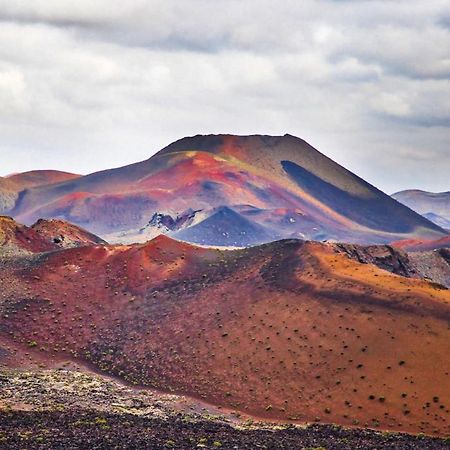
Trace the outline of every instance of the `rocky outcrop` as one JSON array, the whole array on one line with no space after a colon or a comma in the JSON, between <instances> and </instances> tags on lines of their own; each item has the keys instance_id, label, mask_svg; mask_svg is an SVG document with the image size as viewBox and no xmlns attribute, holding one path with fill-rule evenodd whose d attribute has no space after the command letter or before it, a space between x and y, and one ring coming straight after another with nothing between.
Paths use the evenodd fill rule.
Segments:
<instances>
[{"instance_id":1,"label":"rocky outcrop","mask_svg":"<svg viewBox=\"0 0 450 450\"><path fill-rule=\"evenodd\" d=\"M364 264L373 264L382 269L398 275L410 278L418 278L425 279L446 287L450 289L450 249L443 249L425 252L416 252L408 253L400 249L385 245L364 246L341 243L333 244L338 253L345 253L348 257Z\"/></svg>"},{"instance_id":2,"label":"rocky outcrop","mask_svg":"<svg viewBox=\"0 0 450 450\"><path fill-rule=\"evenodd\" d=\"M150 228L156 228L160 229L164 232L177 231L181 229L191 225L195 218L197 213L198 213L202 210L194 210L190 208L185 211L177 216L173 217L169 214L159 213L161 212L155 212L152 217L148 224L139 231L144 232Z\"/></svg>"},{"instance_id":3,"label":"rocky outcrop","mask_svg":"<svg viewBox=\"0 0 450 450\"><path fill-rule=\"evenodd\" d=\"M394 249L393 247L386 245L363 246L341 243L335 245L337 250L346 254L351 258L365 264L373 264L392 273L407 277L418 277L420 276L413 264L411 262L407 253L401 250Z\"/></svg>"}]
</instances>

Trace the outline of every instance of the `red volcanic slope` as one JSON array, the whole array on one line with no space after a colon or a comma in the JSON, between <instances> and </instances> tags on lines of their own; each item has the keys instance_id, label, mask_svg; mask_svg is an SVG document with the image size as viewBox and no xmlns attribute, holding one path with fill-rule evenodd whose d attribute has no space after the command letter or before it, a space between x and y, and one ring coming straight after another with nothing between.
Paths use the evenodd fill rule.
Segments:
<instances>
[{"instance_id":1,"label":"red volcanic slope","mask_svg":"<svg viewBox=\"0 0 450 450\"><path fill-rule=\"evenodd\" d=\"M426 251L444 248L450 248L450 236L446 236L442 238L437 240L413 240L415 239L398 241L391 244L395 247L404 249L404 250L416 252L417 251Z\"/></svg>"},{"instance_id":2,"label":"red volcanic slope","mask_svg":"<svg viewBox=\"0 0 450 450\"><path fill-rule=\"evenodd\" d=\"M173 214L180 213L188 208L203 209L246 204L265 210L283 209L300 211L307 220L305 227L300 220L297 227L305 236L373 242L385 242L407 238L437 239L445 235L440 228L392 199L326 157L300 139L290 136L248 136L212 135L185 138L170 145L148 160L120 168L99 172L52 186L43 186L27 190L17 203L12 215L26 223L32 223L40 217L59 217L86 227L98 233L107 233L140 228L146 224L155 211Z\"/></svg>"},{"instance_id":3,"label":"red volcanic slope","mask_svg":"<svg viewBox=\"0 0 450 450\"><path fill-rule=\"evenodd\" d=\"M80 177L81 175L66 172L62 171L52 170L35 170L21 173L13 174L7 177L6 178L14 183L18 186L20 190L33 187L52 184L59 183L66 181L75 179Z\"/></svg>"},{"instance_id":4,"label":"red volcanic slope","mask_svg":"<svg viewBox=\"0 0 450 450\"><path fill-rule=\"evenodd\" d=\"M75 360L132 383L189 395L252 415L299 422L319 420L325 422L446 435L450 432L450 379L448 366L450 305L450 292L424 281L397 276L369 264L361 264L345 256L332 245L290 240L242 250L226 251L198 248L162 236L146 244L127 246L90 246L53 252L32 259L32 265L21 260L3 266L1 279L6 281L0 301L0 336L2 363L10 366L33 367L33 360L49 366L63 360Z\"/></svg>"},{"instance_id":5,"label":"red volcanic slope","mask_svg":"<svg viewBox=\"0 0 450 450\"><path fill-rule=\"evenodd\" d=\"M186 155L164 155L159 159L164 160L165 169L154 172L149 169L150 174L136 181L134 185L128 186L110 187L102 185L107 193L78 192L67 194L30 213L18 215L21 219L27 222L34 220L39 215L46 216L66 217L71 220L95 228L99 226L101 231L109 230L116 224L122 227L144 225L154 211L160 208L171 211L183 211L189 208L200 209L225 204L248 203L263 208L269 206L274 207L280 204L293 208L308 209L315 219L326 225L338 226L340 222L318 207L307 202L282 188L278 184L248 170L238 170L232 163L204 152L190 152ZM33 200L40 204L37 197L43 194L37 191ZM135 217L141 211L149 211L142 217Z\"/></svg>"}]
</instances>

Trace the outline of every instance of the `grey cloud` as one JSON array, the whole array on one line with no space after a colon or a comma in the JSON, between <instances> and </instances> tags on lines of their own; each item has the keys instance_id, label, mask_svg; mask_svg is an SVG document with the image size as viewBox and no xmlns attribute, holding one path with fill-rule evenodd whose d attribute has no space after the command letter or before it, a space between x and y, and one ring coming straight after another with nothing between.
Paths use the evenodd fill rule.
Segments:
<instances>
[{"instance_id":1,"label":"grey cloud","mask_svg":"<svg viewBox=\"0 0 450 450\"><path fill-rule=\"evenodd\" d=\"M408 182L427 189L446 189L449 169L450 30L446 26L450 12L448 2L443 0L418 1L344 1L314 0L274 2L267 0L179 0L79 1L41 0L18 2L0 0L0 151L3 173L40 167L51 167L86 172L145 159L170 141L185 135L213 132L296 134L302 136L325 153L389 191L410 187ZM433 148L433 158L420 159L420 153ZM408 171L415 176L408 181Z\"/></svg>"}]
</instances>

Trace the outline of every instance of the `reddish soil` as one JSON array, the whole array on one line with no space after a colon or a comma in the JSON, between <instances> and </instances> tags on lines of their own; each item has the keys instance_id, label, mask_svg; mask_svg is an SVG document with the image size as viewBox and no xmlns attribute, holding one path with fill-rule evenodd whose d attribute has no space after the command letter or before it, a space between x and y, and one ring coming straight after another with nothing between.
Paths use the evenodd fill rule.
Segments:
<instances>
[{"instance_id":1,"label":"reddish soil","mask_svg":"<svg viewBox=\"0 0 450 450\"><path fill-rule=\"evenodd\" d=\"M444 248L450 248L450 236L447 236L437 240L414 240L414 239L398 241L391 244L395 247L403 249L409 251L426 251Z\"/></svg>"},{"instance_id":2,"label":"reddish soil","mask_svg":"<svg viewBox=\"0 0 450 450\"><path fill-rule=\"evenodd\" d=\"M199 248L160 237L144 245L120 246L93 245L32 256L27 259L4 261L1 271L0 355L4 364L25 367L37 363L50 367L60 358L78 361L133 384L189 395L213 404L269 419L303 422L315 421L448 436L450 429L450 380L448 362L450 347L450 291L425 281L397 276L369 264L361 264L336 251L332 245L284 241L243 250L227 251Z\"/></svg>"}]
</instances>

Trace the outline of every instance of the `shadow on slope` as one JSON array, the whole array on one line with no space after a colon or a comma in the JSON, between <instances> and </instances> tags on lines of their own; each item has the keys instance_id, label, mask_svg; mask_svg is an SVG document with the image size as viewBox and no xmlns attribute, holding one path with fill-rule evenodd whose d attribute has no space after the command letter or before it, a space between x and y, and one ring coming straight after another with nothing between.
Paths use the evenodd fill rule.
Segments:
<instances>
[{"instance_id":1,"label":"shadow on slope","mask_svg":"<svg viewBox=\"0 0 450 450\"><path fill-rule=\"evenodd\" d=\"M332 209L361 225L377 230L400 233L412 233L420 225L426 228L432 229L438 234L445 234L444 230L401 204L393 201L390 197L373 187L373 196L364 197L353 195L327 182L293 162L284 160L280 162L286 172L301 188Z\"/></svg>"}]
</instances>

